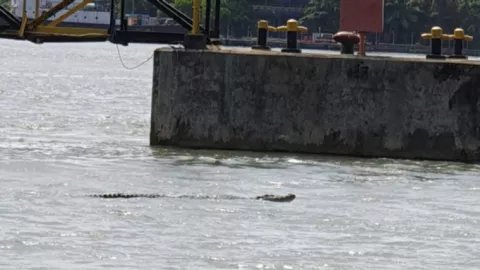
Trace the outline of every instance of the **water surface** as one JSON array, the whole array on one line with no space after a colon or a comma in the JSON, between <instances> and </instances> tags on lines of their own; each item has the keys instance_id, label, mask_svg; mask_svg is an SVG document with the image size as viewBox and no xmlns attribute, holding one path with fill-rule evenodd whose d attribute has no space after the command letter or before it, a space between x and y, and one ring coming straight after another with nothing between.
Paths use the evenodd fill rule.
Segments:
<instances>
[{"instance_id":1,"label":"water surface","mask_svg":"<svg viewBox=\"0 0 480 270\"><path fill-rule=\"evenodd\" d=\"M130 71L121 66L115 45L107 43L89 44L45 44L40 46L25 42L0 40L0 194L0 269L429 269L478 269L480 209L478 205L480 166L455 163L343 158L306 155L152 148L148 146L152 62ZM131 67L150 57L155 45L131 45L119 48L125 64ZM172 198L111 200L84 197L88 194L113 192L172 194ZM294 202L281 204L247 199L265 193L285 194L294 192L298 197ZM178 195L211 196L211 199L174 198ZM229 195L245 198L232 200Z\"/></svg>"}]
</instances>

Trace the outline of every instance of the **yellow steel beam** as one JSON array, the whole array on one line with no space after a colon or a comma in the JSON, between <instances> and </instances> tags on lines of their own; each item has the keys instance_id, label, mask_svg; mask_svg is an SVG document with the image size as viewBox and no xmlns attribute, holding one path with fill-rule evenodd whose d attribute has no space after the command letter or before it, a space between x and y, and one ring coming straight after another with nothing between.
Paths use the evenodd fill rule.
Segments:
<instances>
[{"instance_id":1,"label":"yellow steel beam","mask_svg":"<svg viewBox=\"0 0 480 270\"><path fill-rule=\"evenodd\" d=\"M191 34L198 35L200 32L199 26L200 16L200 0L193 0L192 3L193 14L192 17L192 27Z\"/></svg>"},{"instance_id":2,"label":"yellow steel beam","mask_svg":"<svg viewBox=\"0 0 480 270\"><path fill-rule=\"evenodd\" d=\"M25 11L24 10L22 18L21 25L19 32L19 36L22 37L23 37L25 29L27 22L27 12Z\"/></svg>"},{"instance_id":3,"label":"yellow steel beam","mask_svg":"<svg viewBox=\"0 0 480 270\"><path fill-rule=\"evenodd\" d=\"M47 25L49 26L55 26L62 22L67 18L93 1L94 0L85 0L83 1L69 10L65 13Z\"/></svg>"},{"instance_id":4,"label":"yellow steel beam","mask_svg":"<svg viewBox=\"0 0 480 270\"><path fill-rule=\"evenodd\" d=\"M87 36L85 35L94 36L94 35L101 36L107 36L108 34L108 30L100 29L88 28L66 27L44 26L38 26L33 33L41 35L42 34L58 35L71 36Z\"/></svg>"},{"instance_id":5,"label":"yellow steel beam","mask_svg":"<svg viewBox=\"0 0 480 270\"><path fill-rule=\"evenodd\" d=\"M23 38L24 32L26 25L28 19L26 9L26 0L23 0L22 15L21 27L20 27L18 35Z\"/></svg>"},{"instance_id":6,"label":"yellow steel beam","mask_svg":"<svg viewBox=\"0 0 480 270\"><path fill-rule=\"evenodd\" d=\"M73 0L63 0L63 1L59 3L47 11L45 12L37 18L36 18L28 24L28 29L32 30L38 27L39 26L46 20L68 6L69 5L75 1Z\"/></svg>"},{"instance_id":7,"label":"yellow steel beam","mask_svg":"<svg viewBox=\"0 0 480 270\"><path fill-rule=\"evenodd\" d=\"M40 4L40 0L35 0L35 18L38 18L40 15L40 10L39 8Z\"/></svg>"}]
</instances>

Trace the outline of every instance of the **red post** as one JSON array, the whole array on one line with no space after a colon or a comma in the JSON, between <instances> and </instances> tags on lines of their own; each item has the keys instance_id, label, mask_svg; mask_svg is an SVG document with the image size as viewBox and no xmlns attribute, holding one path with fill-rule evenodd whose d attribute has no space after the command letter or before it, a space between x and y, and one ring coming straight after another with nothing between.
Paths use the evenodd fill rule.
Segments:
<instances>
[{"instance_id":1,"label":"red post","mask_svg":"<svg viewBox=\"0 0 480 270\"><path fill-rule=\"evenodd\" d=\"M366 47L365 41L366 41L365 37L366 33L364 32L359 32L360 41L359 42L358 49L359 47L357 55L362 56L366 56L366 50L365 45Z\"/></svg>"},{"instance_id":2,"label":"red post","mask_svg":"<svg viewBox=\"0 0 480 270\"><path fill-rule=\"evenodd\" d=\"M384 0L341 0L340 5L340 31L355 31L359 34L360 40L358 46L358 56L365 56L366 46L366 33L378 33L383 31L384 17Z\"/></svg>"}]
</instances>

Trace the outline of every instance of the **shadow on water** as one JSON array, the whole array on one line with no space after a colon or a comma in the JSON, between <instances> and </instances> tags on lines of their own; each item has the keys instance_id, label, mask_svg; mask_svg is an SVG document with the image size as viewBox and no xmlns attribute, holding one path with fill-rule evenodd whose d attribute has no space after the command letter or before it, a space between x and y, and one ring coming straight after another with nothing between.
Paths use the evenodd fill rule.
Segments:
<instances>
[{"instance_id":1,"label":"shadow on water","mask_svg":"<svg viewBox=\"0 0 480 270\"><path fill-rule=\"evenodd\" d=\"M324 168L333 167L338 170L342 168L347 168L350 173L354 170L357 175L370 175L378 173L382 174L389 172L416 174L430 173L431 174L449 174L453 175L461 173L472 172L476 173L480 172L480 165L455 162L439 161L428 161L401 159L379 158L364 158L358 157L309 154L278 152L261 152L245 151L198 149L191 149L172 147L157 147L150 147L154 158L169 158L173 159L172 164L176 166L193 166L197 165L222 166L232 168L287 169L293 166L297 166L320 167ZM419 176L418 179L423 178Z\"/></svg>"}]
</instances>

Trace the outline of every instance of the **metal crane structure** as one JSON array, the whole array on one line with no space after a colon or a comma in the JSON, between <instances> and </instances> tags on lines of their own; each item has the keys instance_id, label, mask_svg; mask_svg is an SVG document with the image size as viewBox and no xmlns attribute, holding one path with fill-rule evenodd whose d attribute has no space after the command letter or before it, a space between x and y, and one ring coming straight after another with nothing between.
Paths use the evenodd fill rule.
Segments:
<instances>
[{"instance_id":1,"label":"metal crane structure","mask_svg":"<svg viewBox=\"0 0 480 270\"><path fill-rule=\"evenodd\" d=\"M182 33L173 33L145 31L132 31L128 29L125 14L125 0L120 0L120 13L117 18L115 14L116 0L110 0L110 21L108 29L85 28L75 27L61 27L57 26L70 16L92 2L92 0L84 0L72 7L62 15L46 24L45 22L72 4L76 0L63 0L45 12L39 15L39 0L35 1L35 18L28 21L26 9L26 0L23 0L23 17L19 19L5 8L0 6L0 38L5 39L27 40L39 44L46 42L104 42L108 41L115 44L127 45L130 43L149 43L158 44L181 43L185 40L186 34ZM210 26L212 5L212 0L206 0L205 13L205 22L200 26L200 0L192 0L193 15L193 19L189 17L164 0L146 0L153 4L156 8L164 13L180 25L191 34L202 37L206 44L219 44L220 4L220 0L215 0L214 13L214 20L213 31ZM118 17L120 20L120 25L115 24Z\"/></svg>"}]
</instances>

